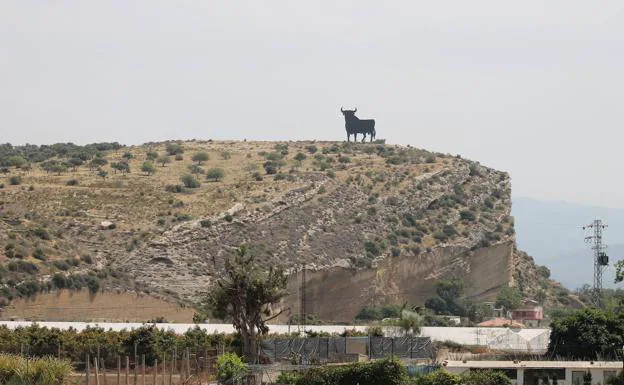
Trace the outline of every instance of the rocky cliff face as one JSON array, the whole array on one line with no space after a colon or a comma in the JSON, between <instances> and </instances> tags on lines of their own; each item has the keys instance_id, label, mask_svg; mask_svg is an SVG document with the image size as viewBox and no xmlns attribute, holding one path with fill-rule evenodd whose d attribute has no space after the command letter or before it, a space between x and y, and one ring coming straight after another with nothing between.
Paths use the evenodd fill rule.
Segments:
<instances>
[{"instance_id":1,"label":"rocky cliff face","mask_svg":"<svg viewBox=\"0 0 624 385\"><path fill-rule=\"evenodd\" d=\"M78 167L63 173L44 171L45 164L25 170L9 169L10 174L20 174L24 184L0 189L0 227L1 297L32 296L40 289L78 288L135 290L186 304L198 302L215 281L234 247L246 243L261 264L285 266L291 278L287 303L293 313L299 312L303 286L305 290L305 312L329 321L350 321L364 305L401 302L422 303L433 293L436 281L454 277L464 280L468 296L476 300L493 300L502 286L515 285L531 296L542 296L547 301L558 301L567 294L538 271L531 258L515 249L509 175L461 158L407 147L378 144L356 144L321 142L194 142L176 143L185 152L147 176L137 172L143 162L169 151L171 143L156 143L135 147L108 147L101 157L109 162L99 168L109 173L103 178L94 168ZM199 188L179 187L180 176L193 172L200 181L208 168L223 168L224 180L203 182ZM209 160L200 166L190 159L198 152L208 152ZM109 166L117 162L127 162L130 172L118 172ZM63 152L52 161L62 162ZM302 286L303 269L306 279Z\"/></svg>"},{"instance_id":2,"label":"rocky cliff face","mask_svg":"<svg viewBox=\"0 0 624 385\"><path fill-rule=\"evenodd\" d=\"M510 216L510 183L508 175L459 158L438 156L427 172L411 161L377 167L349 165L343 170L347 179L333 178L324 173L309 172L302 176L307 185L286 192L259 209L249 209L243 204L237 204L227 211L176 226L119 262L123 268L147 285L176 292L182 298L197 300L213 284L232 248L244 243L249 245L261 264L285 266L291 275L288 305L294 313L299 311L301 295L305 285L305 311L326 320L349 322L364 305L375 303L402 302L421 303L432 294L437 280L459 277L466 281L467 295L477 300L493 300L501 287L513 283L513 249L514 241L513 222ZM420 151L398 148L412 156ZM306 269L306 284L302 285L302 269Z\"/></svg>"}]
</instances>

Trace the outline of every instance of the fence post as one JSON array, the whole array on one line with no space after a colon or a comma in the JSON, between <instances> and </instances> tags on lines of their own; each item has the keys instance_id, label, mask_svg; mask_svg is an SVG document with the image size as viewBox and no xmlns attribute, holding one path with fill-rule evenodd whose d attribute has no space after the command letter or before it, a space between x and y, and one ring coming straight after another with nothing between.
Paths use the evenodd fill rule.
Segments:
<instances>
[{"instance_id":1,"label":"fence post","mask_svg":"<svg viewBox=\"0 0 624 385\"><path fill-rule=\"evenodd\" d=\"M128 385L129 385L129 356L125 356L125 384Z\"/></svg>"},{"instance_id":2,"label":"fence post","mask_svg":"<svg viewBox=\"0 0 624 385\"><path fill-rule=\"evenodd\" d=\"M368 336L368 346L369 360L373 359L372 358L372 337L370 333Z\"/></svg>"},{"instance_id":3,"label":"fence post","mask_svg":"<svg viewBox=\"0 0 624 385\"><path fill-rule=\"evenodd\" d=\"M98 358L94 358L95 373L96 385L100 385L99 378L98 362Z\"/></svg>"},{"instance_id":4,"label":"fence post","mask_svg":"<svg viewBox=\"0 0 624 385\"><path fill-rule=\"evenodd\" d=\"M166 352L163 352L163 360L162 365L163 369L162 376L162 385L166 385Z\"/></svg>"},{"instance_id":5,"label":"fence post","mask_svg":"<svg viewBox=\"0 0 624 385\"><path fill-rule=\"evenodd\" d=\"M176 354L172 351L171 365L171 369L169 377L169 385L173 385L173 376L175 368L175 361L174 354Z\"/></svg>"},{"instance_id":6,"label":"fence post","mask_svg":"<svg viewBox=\"0 0 624 385\"><path fill-rule=\"evenodd\" d=\"M117 385L121 385L121 376L120 378L121 372L121 359L120 355L117 355Z\"/></svg>"},{"instance_id":7,"label":"fence post","mask_svg":"<svg viewBox=\"0 0 624 385\"><path fill-rule=\"evenodd\" d=\"M393 361L394 357L394 337L392 337L391 340L391 358Z\"/></svg>"},{"instance_id":8,"label":"fence post","mask_svg":"<svg viewBox=\"0 0 624 385\"><path fill-rule=\"evenodd\" d=\"M90 385L90 357L88 353L86 355L86 385Z\"/></svg>"},{"instance_id":9,"label":"fence post","mask_svg":"<svg viewBox=\"0 0 624 385\"><path fill-rule=\"evenodd\" d=\"M137 346L137 342L135 342L134 347L134 385L137 385L138 383L138 363Z\"/></svg>"},{"instance_id":10,"label":"fence post","mask_svg":"<svg viewBox=\"0 0 624 385\"><path fill-rule=\"evenodd\" d=\"M410 337L409 343L410 355L410 359L414 358L413 357L413 337Z\"/></svg>"},{"instance_id":11,"label":"fence post","mask_svg":"<svg viewBox=\"0 0 624 385\"><path fill-rule=\"evenodd\" d=\"M145 375L146 377L145 358L145 354L142 354L141 358L142 366L142 385L146 385L146 380Z\"/></svg>"},{"instance_id":12,"label":"fence post","mask_svg":"<svg viewBox=\"0 0 624 385\"><path fill-rule=\"evenodd\" d=\"M157 380L158 362L157 357L154 362L153 379L153 384L151 385L155 385L158 383L156 382Z\"/></svg>"},{"instance_id":13,"label":"fence post","mask_svg":"<svg viewBox=\"0 0 624 385\"><path fill-rule=\"evenodd\" d=\"M186 378L189 378L191 375L190 358L190 349L188 348L186 348L186 361L187 371Z\"/></svg>"},{"instance_id":14,"label":"fence post","mask_svg":"<svg viewBox=\"0 0 624 385\"><path fill-rule=\"evenodd\" d=\"M104 385L108 385L107 380L107 375L105 366L105 362L104 358L101 358L100 366L102 370L104 382Z\"/></svg>"}]
</instances>

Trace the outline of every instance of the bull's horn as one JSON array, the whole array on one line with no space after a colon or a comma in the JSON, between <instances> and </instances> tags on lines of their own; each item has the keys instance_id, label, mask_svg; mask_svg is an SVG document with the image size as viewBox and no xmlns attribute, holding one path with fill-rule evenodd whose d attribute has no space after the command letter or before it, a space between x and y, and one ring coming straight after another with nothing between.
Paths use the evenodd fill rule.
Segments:
<instances>
[{"instance_id":1,"label":"bull's horn","mask_svg":"<svg viewBox=\"0 0 624 385\"><path fill-rule=\"evenodd\" d=\"M343 106L341 106L341 112L344 112Z\"/></svg>"},{"instance_id":2,"label":"bull's horn","mask_svg":"<svg viewBox=\"0 0 624 385\"><path fill-rule=\"evenodd\" d=\"M354 113L357 112L357 107L356 108L355 106Z\"/></svg>"}]
</instances>

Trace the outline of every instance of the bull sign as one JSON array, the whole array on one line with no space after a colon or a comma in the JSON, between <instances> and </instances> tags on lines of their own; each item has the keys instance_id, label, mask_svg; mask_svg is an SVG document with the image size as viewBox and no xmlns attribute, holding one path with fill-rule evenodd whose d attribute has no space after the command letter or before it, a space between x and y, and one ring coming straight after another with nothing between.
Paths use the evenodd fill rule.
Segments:
<instances>
[{"instance_id":1,"label":"bull sign","mask_svg":"<svg viewBox=\"0 0 624 385\"><path fill-rule=\"evenodd\" d=\"M341 106L341 111L344 116L345 120L345 126L347 134L347 139L348 143L352 134L354 135L354 141L357 142L357 135L361 133L363 136L362 142L364 142L368 133L370 136L370 143L375 139L376 132L375 131L375 120L373 119L362 120L355 116L355 112L357 112L357 107L353 110L344 110Z\"/></svg>"}]
</instances>

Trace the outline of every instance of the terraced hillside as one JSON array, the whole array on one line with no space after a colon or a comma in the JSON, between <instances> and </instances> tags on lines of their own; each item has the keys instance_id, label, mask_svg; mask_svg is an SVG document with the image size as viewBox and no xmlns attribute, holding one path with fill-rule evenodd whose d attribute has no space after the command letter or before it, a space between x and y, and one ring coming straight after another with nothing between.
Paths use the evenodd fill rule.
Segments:
<instances>
[{"instance_id":1,"label":"terraced hillside","mask_svg":"<svg viewBox=\"0 0 624 385\"><path fill-rule=\"evenodd\" d=\"M501 288L510 285L519 287L524 293L550 303L569 301L566 291L539 272L528 255L516 252L508 175L464 159L413 148L379 144L355 144L320 142L227 142L193 141L144 144L128 148L114 143L85 146L60 145L42 148L1 146L0 161L6 179L0 190L0 252L3 307L18 297L32 297L42 291L86 288L99 297L111 289L135 291L185 305L197 302L214 281L233 247L246 242L262 264L283 264L292 276L287 304L295 312L299 312L302 268L306 269L306 312L326 320L350 321L364 305L380 303L421 303L434 292L437 280L458 277L466 283L466 295L475 300L492 300ZM98 318L89 313L98 311L95 307L83 313L85 318Z\"/></svg>"}]
</instances>

